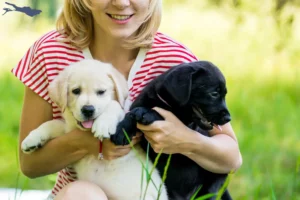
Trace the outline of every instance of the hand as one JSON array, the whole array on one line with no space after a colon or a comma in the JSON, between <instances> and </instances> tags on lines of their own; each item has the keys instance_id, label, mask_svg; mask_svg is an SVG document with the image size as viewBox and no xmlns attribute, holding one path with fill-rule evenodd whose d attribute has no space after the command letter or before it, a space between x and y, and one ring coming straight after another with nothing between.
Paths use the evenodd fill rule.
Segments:
<instances>
[{"instance_id":1,"label":"hand","mask_svg":"<svg viewBox=\"0 0 300 200\"><path fill-rule=\"evenodd\" d=\"M103 158L106 160L112 160L123 156L128 154L131 150L131 146L130 145L120 146L115 145L110 139L104 139L102 145L103 143ZM133 137L131 143L131 145L134 145L140 142L142 134L141 133L137 133L136 136Z\"/></svg>"},{"instance_id":2,"label":"hand","mask_svg":"<svg viewBox=\"0 0 300 200\"><path fill-rule=\"evenodd\" d=\"M76 139L76 143L79 147L80 148L87 150L87 155L91 155L91 154L97 157L98 157L99 153L99 148L100 142L99 144L99 139L94 137L93 133L92 133L88 131L84 131L77 129L76 130L76 135L77 135ZM105 160L112 160L123 156L129 153L131 149L131 145L122 146L118 146L111 142L110 139L104 139L102 143L103 146L102 149L103 156ZM142 134L138 132L132 139L131 144L134 145L140 142Z\"/></svg>"},{"instance_id":3,"label":"hand","mask_svg":"<svg viewBox=\"0 0 300 200\"><path fill-rule=\"evenodd\" d=\"M193 131L186 126L172 113L168 111L161 108L156 107L152 108L159 113L165 120L156 121L149 125L137 124L137 128L143 132L146 138L155 152L158 153L162 150L162 153L172 154L177 153L183 153L187 150L183 148L181 144L187 143L189 137L188 136L193 134Z\"/></svg>"}]
</instances>

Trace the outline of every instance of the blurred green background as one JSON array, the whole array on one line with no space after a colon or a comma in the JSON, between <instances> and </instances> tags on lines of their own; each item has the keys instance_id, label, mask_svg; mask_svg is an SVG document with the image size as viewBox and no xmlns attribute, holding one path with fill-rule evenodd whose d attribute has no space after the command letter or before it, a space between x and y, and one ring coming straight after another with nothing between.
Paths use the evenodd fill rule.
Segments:
<instances>
[{"instance_id":1,"label":"blurred green background","mask_svg":"<svg viewBox=\"0 0 300 200\"><path fill-rule=\"evenodd\" d=\"M300 199L300 53L300 1L295 0L168 0L164 0L164 11L162 24L160 30L184 44L194 52L200 59L212 61L219 66L226 76L228 83L228 94L227 99L229 108L232 114L232 123L238 138L243 158L243 166L234 174L230 183L230 191L234 199L276 199L293 200ZM1 27L0 36L1 40L0 59L0 164L0 187L32 189L51 189L55 180L55 175L29 180L20 173L17 158L17 148L19 121L22 103L23 86L10 72L11 68L15 66L29 47L43 34L55 28L55 18L58 8L62 5L60 0L55 1L23 0L12 0L8 2L23 6L30 4L43 11L39 16L32 18L16 12L10 12L0 18ZM3 0L0 7L6 7Z\"/></svg>"}]
</instances>

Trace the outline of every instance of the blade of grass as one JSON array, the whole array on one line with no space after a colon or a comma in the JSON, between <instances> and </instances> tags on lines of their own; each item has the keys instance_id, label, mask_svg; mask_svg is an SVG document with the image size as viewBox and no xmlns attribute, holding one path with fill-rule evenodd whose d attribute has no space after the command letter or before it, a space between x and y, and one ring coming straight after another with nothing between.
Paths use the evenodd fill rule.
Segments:
<instances>
[{"instance_id":1,"label":"blade of grass","mask_svg":"<svg viewBox=\"0 0 300 200\"><path fill-rule=\"evenodd\" d=\"M154 170L155 168L156 170L156 166L160 157L162 153L163 149L161 149L159 153L156 157L152 168L149 175L151 176L149 177L151 177ZM146 197L147 192L149 185L150 181L147 181L146 190L145 188L144 198L143 199L147 198ZM157 191L159 191L158 189Z\"/></svg>"},{"instance_id":2,"label":"blade of grass","mask_svg":"<svg viewBox=\"0 0 300 200\"><path fill-rule=\"evenodd\" d=\"M221 200L223 194L227 188L228 185L230 180L230 177L232 173L229 173L224 183L220 189L217 194L216 200Z\"/></svg>"},{"instance_id":3,"label":"blade of grass","mask_svg":"<svg viewBox=\"0 0 300 200\"><path fill-rule=\"evenodd\" d=\"M162 180L162 181L159 188L157 200L159 200L160 197L163 184L165 181L167 177L167 172L170 165L170 161L171 161L172 154L169 154L169 156L167 162L165 166L163 175Z\"/></svg>"},{"instance_id":4,"label":"blade of grass","mask_svg":"<svg viewBox=\"0 0 300 200\"><path fill-rule=\"evenodd\" d=\"M138 155L138 152L137 151L132 144L130 139L128 135L124 129L123 130L126 138L129 142L129 144L137 156L138 159L141 164L143 169L146 171L147 175L149 175L149 172L145 166L143 162ZM151 178L151 177L150 175L150 180L151 180L153 184L157 191L158 189L157 187Z\"/></svg>"},{"instance_id":5,"label":"blade of grass","mask_svg":"<svg viewBox=\"0 0 300 200\"><path fill-rule=\"evenodd\" d=\"M149 150L150 146L149 141L147 145L146 159L146 166L148 172L149 170ZM147 182L150 178L148 175L149 175L147 172Z\"/></svg>"},{"instance_id":6,"label":"blade of grass","mask_svg":"<svg viewBox=\"0 0 300 200\"><path fill-rule=\"evenodd\" d=\"M198 194L202 187L202 184L196 191L193 195L190 200L194 200L197 194Z\"/></svg>"},{"instance_id":7,"label":"blade of grass","mask_svg":"<svg viewBox=\"0 0 300 200\"><path fill-rule=\"evenodd\" d=\"M141 184L140 191L140 195L139 199L143 198L142 197L143 189L144 177L144 173L143 166L140 167L142 167L141 174Z\"/></svg>"},{"instance_id":8,"label":"blade of grass","mask_svg":"<svg viewBox=\"0 0 300 200\"><path fill-rule=\"evenodd\" d=\"M210 193L211 194L207 194L200 197L195 200L203 200L210 199L212 197L216 196L216 194Z\"/></svg>"}]
</instances>

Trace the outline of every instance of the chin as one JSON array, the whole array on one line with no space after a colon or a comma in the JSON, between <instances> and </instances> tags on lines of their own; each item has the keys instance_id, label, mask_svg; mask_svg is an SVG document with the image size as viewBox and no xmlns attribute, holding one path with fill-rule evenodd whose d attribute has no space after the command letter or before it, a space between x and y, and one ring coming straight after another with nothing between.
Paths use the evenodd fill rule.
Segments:
<instances>
[{"instance_id":1,"label":"chin","mask_svg":"<svg viewBox=\"0 0 300 200\"><path fill-rule=\"evenodd\" d=\"M122 30L114 31L111 33L113 37L117 39L124 40L129 38L133 36L134 34L135 36L135 31L131 30L123 30L125 29Z\"/></svg>"}]
</instances>

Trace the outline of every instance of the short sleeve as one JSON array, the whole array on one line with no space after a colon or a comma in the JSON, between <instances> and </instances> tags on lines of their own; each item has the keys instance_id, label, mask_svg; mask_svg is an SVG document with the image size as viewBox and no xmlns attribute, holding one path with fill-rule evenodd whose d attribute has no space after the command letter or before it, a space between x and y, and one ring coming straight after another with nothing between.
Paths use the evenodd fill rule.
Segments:
<instances>
[{"instance_id":1,"label":"short sleeve","mask_svg":"<svg viewBox=\"0 0 300 200\"><path fill-rule=\"evenodd\" d=\"M48 91L47 88L49 84L46 67L45 59L43 53L43 51L38 49L37 46L37 42L32 46L30 47L23 57L16 66L12 69L12 73L22 82L29 88L45 100L50 103L52 103L48 95Z\"/></svg>"}]
</instances>

